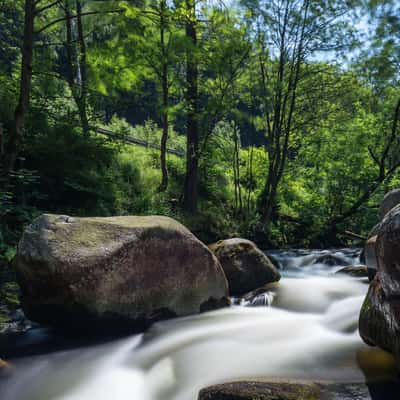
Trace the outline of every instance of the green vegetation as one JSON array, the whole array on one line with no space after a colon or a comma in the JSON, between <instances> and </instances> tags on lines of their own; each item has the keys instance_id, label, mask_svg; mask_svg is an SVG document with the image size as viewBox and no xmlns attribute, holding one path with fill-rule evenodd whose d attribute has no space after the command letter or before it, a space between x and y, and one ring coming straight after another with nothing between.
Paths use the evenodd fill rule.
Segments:
<instances>
[{"instance_id":1,"label":"green vegetation","mask_svg":"<svg viewBox=\"0 0 400 400\"><path fill-rule=\"evenodd\" d=\"M400 21L396 1L375 1L245 0L228 6L217 3L150 0L144 2L71 0L3 0L0 5L0 263L10 263L23 228L40 213L49 212L83 216L94 216L163 214L179 219L206 243L238 234L269 246L332 246L346 243L345 229L365 236L377 220L377 205L386 191L400 184L399 132L400 98L399 81ZM354 19L371 22L369 33L362 24L354 26ZM131 137L142 145L127 142ZM100 133L97 127L113 133Z\"/></svg>"}]
</instances>

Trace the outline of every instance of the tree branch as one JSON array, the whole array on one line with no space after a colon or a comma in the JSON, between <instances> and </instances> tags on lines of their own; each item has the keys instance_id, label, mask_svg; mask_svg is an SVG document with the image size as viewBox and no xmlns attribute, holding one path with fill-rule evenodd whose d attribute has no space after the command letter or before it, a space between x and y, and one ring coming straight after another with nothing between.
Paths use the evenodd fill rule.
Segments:
<instances>
[{"instance_id":1,"label":"tree branch","mask_svg":"<svg viewBox=\"0 0 400 400\"><path fill-rule=\"evenodd\" d=\"M43 27L36 31L35 30L35 35L39 34L40 33L54 25L60 22L64 21L68 19L73 19L77 18L77 15L70 15L69 17L65 17L65 16L52 21ZM119 10L99 11L95 11L83 13L82 12L81 16L98 15L100 14L115 13L121 13L125 12L125 10L117 9Z\"/></svg>"}]
</instances>

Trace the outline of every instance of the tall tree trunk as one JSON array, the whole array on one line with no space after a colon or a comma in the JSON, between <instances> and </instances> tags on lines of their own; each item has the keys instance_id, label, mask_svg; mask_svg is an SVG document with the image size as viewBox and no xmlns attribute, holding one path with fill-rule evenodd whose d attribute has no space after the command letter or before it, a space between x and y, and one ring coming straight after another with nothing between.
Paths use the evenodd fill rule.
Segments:
<instances>
[{"instance_id":1,"label":"tall tree trunk","mask_svg":"<svg viewBox=\"0 0 400 400\"><path fill-rule=\"evenodd\" d=\"M186 90L187 114L187 152L186 173L184 191L184 208L188 211L193 212L197 212L198 194L198 163L199 143L198 120L198 68L196 60L195 52L197 44L196 17L195 0L186 0L187 21L186 22L186 35L191 45L187 50L186 81L187 86Z\"/></svg>"},{"instance_id":2,"label":"tall tree trunk","mask_svg":"<svg viewBox=\"0 0 400 400\"><path fill-rule=\"evenodd\" d=\"M233 160L234 176L235 201L235 210L238 215L242 213L243 205L242 200L242 196L240 182L240 166L239 141L238 132L235 125L234 130L234 155Z\"/></svg>"},{"instance_id":3,"label":"tall tree trunk","mask_svg":"<svg viewBox=\"0 0 400 400\"><path fill-rule=\"evenodd\" d=\"M72 94L75 100L76 92L75 94L76 89L75 84L76 74L74 66L73 56L74 52L73 41L73 32L72 23L71 12L67 3L64 8L66 25L66 42L67 64L67 80Z\"/></svg>"},{"instance_id":4,"label":"tall tree trunk","mask_svg":"<svg viewBox=\"0 0 400 400\"><path fill-rule=\"evenodd\" d=\"M22 147L23 142L26 116L29 107L31 87L32 75L33 50L34 30L35 6L35 0L25 0L24 35L23 33L22 56L20 85L18 102L14 114L14 127L12 131L8 142L5 163L4 172L6 176L15 168L15 164Z\"/></svg>"},{"instance_id":5,"label":"tall tree trunk","mask_svg":"<svg viewBox=\"0 0 400 400\"><path fill-rule=\"evenodd\" d=\"M84 135L87 136L89 135L89 125L87 113L87 97L88 93L87 70L87 55L82 19L82 6L80 1L76 0L77 22L78 35L79 49L79 59L80 75L81 79L80 84L80 92L77 98L77 105Z\"/></svg>"},{"instance_id":6,"label":"tall tree trunk","mask_svg":"<svg viewBox=\"0 0 400 400\"><path fill-rule=\"evenodd\" d=\"M166 7L166 0L160 0L160 44L162 56L162 69L161 73L162 87L162 128L161 147L160 158L162 178L159 190L164 192L168 186L168 172L166 158L167 143L169 127L169 103L168 99L169 95L168 68L167 52L165 40L166 16L165 17Z\"/></svg>"}]
</instances>

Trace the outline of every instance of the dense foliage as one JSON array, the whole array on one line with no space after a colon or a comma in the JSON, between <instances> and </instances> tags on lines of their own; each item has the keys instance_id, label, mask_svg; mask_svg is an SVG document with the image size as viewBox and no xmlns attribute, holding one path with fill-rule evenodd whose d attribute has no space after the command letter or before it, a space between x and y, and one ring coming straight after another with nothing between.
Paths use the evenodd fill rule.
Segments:
<instances>
[{"instance_id":1,"label":"dense foliage","mask_svg":"<svg viewBox=\"0 0 400 400\"><path fill-rule=\"evenodd\" d=\"M1 156L0 193L0 260L10 262L23 227L42 211L77 215L162 214L176 217L207 242L240 234L271 246L321 246L347 243L346 230L365 236L377 220L377 206L385 191L399 185L399 98L400 15L396 1L248 0L227 5L190 0L178 1L3 0L0 4L0 149Z\"/></svg>"}]
</instances>

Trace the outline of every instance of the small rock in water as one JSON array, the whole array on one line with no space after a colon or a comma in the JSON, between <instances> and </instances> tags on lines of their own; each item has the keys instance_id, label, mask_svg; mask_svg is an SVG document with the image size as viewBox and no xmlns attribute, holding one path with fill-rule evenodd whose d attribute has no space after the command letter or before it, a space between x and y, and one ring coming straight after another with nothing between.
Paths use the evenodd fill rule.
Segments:
<instances>
[{"instance_id":1,"label":"small rock in water","mask_svg":"<svg viewBox=\"0 0 400 400\"><path fill-rule=\"evenodd\" d=\"M0 377L5 375L9 375L12 371L13 369L12 365L8 363L0 358Z\"/></svg>"},{"instance_id":2,"label":"small rock in water","mask_svg":"<svg viewBox=\"0 0 400 400\"><path fill-rule=\"evenodd\" d=\"M230 295L235 296L240 296L250 291L269 283L279 281L281 276L278 270L264 253L252 242L248 240L240 238L234 238L232 239L222 240L209 246L210 249L215 255L220 262L227 278L229 286Z\"/></svg>"},{"instance_id":3,"label":"small rock in water","mask_svg":"<svg viewBox=\"0 0 400 400\"><path fill-rule=\"evenodd\" d=\"M240 305L249 306L270 306L272 303L275 296L276 288L278 287L277 283L272 283L264 286L248 293L242 296L239 302Z\"/></svg>"},{"instance_id":4,"label":"small rock in water","mask_svg":"<svg viewBox=\"0 0 400 400\"><path fill-rule=\"evenodd\" d=\"M371 281L375 275L376 274L376 270L372 268L368 268L367 266L363 265L352 265L340 269L340 270L336 271L336 274L345 274L354 277L360 278L367 277Z\"/></svg>"},{"instance_id":5,"label":"small rock in water","mask_svg":"<svg viewBox=\"0 0 400 400\"><path fill-rule=\"evenodd\" d=\"M347 263L345 259L335 255L331 254L324 254L319 256L314 260L313 264L324 264L330 266L335 266L346 265Z\"/></svg>"}]
</instances>

